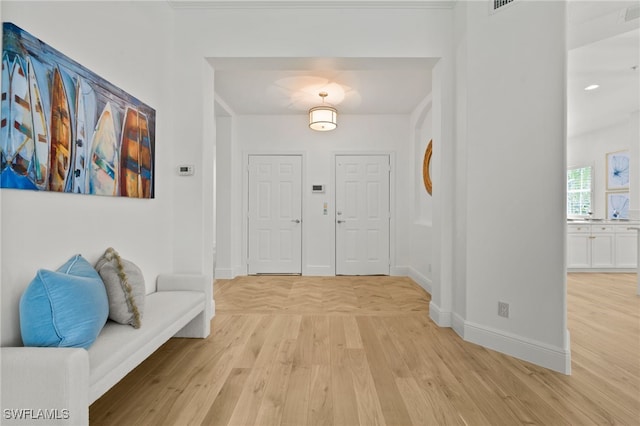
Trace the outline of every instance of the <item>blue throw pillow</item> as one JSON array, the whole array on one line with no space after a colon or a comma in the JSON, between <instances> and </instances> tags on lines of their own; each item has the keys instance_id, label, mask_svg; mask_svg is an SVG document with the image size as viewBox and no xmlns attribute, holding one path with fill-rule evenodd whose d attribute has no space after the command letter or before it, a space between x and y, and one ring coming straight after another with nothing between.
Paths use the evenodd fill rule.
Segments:
<instances>
[{"instance_id":1,"label":"blue throw pillow","mask_svg":"<svg viewBox=\"0 0 640 426\"><path fill-rule=\"evenodd\" d=\"M86 349L94 342L107 320L109 308L105 287L100 277L93 267L80 255L76 255L55 271L40 269L21 297L19 309L22 339L25 346L68 347L82 347Z\"/></svg>"}]
</instances>

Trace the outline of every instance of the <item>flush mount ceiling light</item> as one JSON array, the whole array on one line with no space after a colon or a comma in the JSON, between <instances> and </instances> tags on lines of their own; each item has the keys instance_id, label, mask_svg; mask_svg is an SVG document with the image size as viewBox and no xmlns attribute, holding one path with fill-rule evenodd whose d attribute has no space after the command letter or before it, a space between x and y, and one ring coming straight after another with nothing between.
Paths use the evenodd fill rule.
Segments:
<instances>
[{"instance_id":1,"label":"flush mount ceiling light","mask_svg":"<svg viewBox=\"0 0 640 426\"><path fill-rule=\"evenodd\" d=\"M599 88L599 85L595 84L591 84L593 85L590 85L584 88L585 91L591 91L596 89Z\"/></svg>"},{"instance_id":2,"label":"flush mount ceiling light","mask_svg":"<svg viewBox=\"0 0 640 426\"><path fill-rule=\"evenodd\" d=\"M324 100L329 95L325 92L320 92L319 95L322 99L322 105L309 109L309 127L314 130L319 131L329 131L335 129L337 126L337 109L325 104Z\"/></svg>"}]
</instances>

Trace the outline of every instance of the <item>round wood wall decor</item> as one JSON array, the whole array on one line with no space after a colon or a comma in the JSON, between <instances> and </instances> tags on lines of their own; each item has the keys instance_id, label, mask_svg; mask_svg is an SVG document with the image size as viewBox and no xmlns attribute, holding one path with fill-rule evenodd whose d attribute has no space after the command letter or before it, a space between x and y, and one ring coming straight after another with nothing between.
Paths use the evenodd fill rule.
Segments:
<instances>
[{"instance_id":1,"label":"round wood wall decor","mask_svg":"<svg viewBox=\"0 0 640 426\"><path fill-rule=\"evenodd\" d=\"M427 147L424 157L423 164L423 179L426 190L431 196L432 192L431 168L432 146L432 140L430 140Z\"/></svg>"}]
</instances>

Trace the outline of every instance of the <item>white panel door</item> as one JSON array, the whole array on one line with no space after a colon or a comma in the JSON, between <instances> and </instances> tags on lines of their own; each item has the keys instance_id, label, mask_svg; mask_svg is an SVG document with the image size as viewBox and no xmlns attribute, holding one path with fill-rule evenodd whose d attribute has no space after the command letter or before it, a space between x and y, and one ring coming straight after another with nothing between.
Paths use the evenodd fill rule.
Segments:
<instances>
[{"instance_id":1,"label":"white panel door","mask_svg":"<svg viewBox=\"0 0 640 426\"><path fill-rule=\"evenodd\" d=\"M336 156L336 275L389 275L390 205L389 195L390 175L389 155L341 156Z\"/></svg>"},{"instance_id":2,"label":"white panel door","mask_svg":"<svg viewBox=\"0 0 640 426\"><path fill-rule=\"evenodd\" d=\"M248 274L301 274L302 235L301 192L301 156L279 156L255 155L249 156L248 245Z\"/></svg>"}]
</instances>

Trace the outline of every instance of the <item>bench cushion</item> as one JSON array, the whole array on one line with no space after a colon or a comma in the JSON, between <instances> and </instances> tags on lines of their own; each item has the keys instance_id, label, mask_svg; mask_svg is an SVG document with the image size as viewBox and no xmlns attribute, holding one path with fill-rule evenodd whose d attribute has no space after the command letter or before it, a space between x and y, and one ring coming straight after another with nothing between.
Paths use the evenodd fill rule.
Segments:
<instances>
[{"instance_id":1,"label":"bench cushion","mask_svg":"<svg viewBox=\"0 0 640 426\"><path fill-rule=\"evenodd\" d=\"M93 402L163 344L205 309L205 297L203 292L193 291L161 291L147 295L145 305L145 320L140 328L135 329L130 326L108 321L95 342L88 350L89 355L90 373L89 381L90 391L89 403Z\"/></svg>"}]
</instances>

